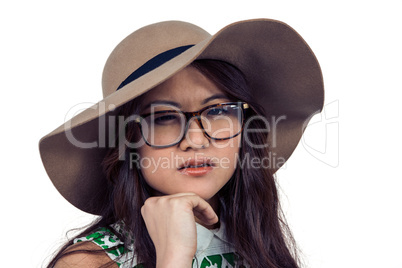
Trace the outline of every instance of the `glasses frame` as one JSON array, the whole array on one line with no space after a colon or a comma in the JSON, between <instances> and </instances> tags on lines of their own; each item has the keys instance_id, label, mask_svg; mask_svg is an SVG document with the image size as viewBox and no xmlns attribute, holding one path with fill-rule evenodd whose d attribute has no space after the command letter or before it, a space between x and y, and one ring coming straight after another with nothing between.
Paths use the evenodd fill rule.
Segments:
<instances>
[{"instance_id":1,"label":"glasses frame","mask_svg":"<svg viewBox=\"0 0 402 268\"><path fill-rule=\"evenodd\" d=\"M189 122L194 116L198 126L202 129L204 136L210 139L219 141L231 139L239 135L243 130L246 112L246 110L250 108L247 102L226 102L207 106L202 109L198 111L190 112L185 112L178 110L167 110L157 111L153 113L147 113L142 115L133 121L138 124L140 129L141 134L143 139L148 146L156 148L165 148L173 146L179 144L183 139L185 137L189 127ZM167 145L154 145L150 144L144 136L142 129L142 122L144 118L153 114L154 115L158 114L159 115L165 113L173 113L182 114L186 117L185 128L182 136L177 142ZM202 113L206 110L211 108L224 106L225 105L236 105L242 109L242 117L241 128L238 133L230 137L226 138L214 138L209 135L205 130L200 118Z\"/></svg>"}]
</instances>

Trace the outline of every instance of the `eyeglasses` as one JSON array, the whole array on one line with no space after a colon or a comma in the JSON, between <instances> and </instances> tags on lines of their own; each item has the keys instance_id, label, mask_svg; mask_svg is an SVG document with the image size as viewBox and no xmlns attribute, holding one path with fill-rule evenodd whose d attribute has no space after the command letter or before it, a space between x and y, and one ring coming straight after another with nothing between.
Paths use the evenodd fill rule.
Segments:
<instances>
[{"instance_id":1,"label":"eyeglasses","mask_svg":"<svg viewBox=\"0 0 402 268\"><path fill-rule=\"evenodd\" d=\"M194 117L198 125L201 129L206 137L215 140L225 140L233 138L242 132L245 110L249 108L249 104L242 102L227 102L208 106L196 112L185 112L178 110L168 110L158 111L142 115L134 120L139 124L142 136L144 140L149 146L161 148L169 147L178 144L184 137L188 130L190 120Z\"/></svg>"}]
</instances>

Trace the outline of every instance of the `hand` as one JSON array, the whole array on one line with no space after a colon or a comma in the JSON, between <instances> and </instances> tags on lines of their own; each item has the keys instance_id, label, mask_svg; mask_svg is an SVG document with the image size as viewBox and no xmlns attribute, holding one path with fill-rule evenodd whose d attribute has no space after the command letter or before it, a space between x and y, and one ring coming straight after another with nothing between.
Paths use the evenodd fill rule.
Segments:
<instances>
[{"instance_id":1,"label":"hand","mask_svg":"<svg viewBox=\"0 0 402 268\"><path fill-rule=\"evenodd\" d=\"M141 209L141 212L148 231L156 249L157 261L157 267L190 267L197 248L197 238L195 220L195 216L203 223L207 225L212 225L218 222L218 217L208 202L197 195L193 193L182 193L172 195L153 197L148 198Z\"/></svg>"}]
</instances>

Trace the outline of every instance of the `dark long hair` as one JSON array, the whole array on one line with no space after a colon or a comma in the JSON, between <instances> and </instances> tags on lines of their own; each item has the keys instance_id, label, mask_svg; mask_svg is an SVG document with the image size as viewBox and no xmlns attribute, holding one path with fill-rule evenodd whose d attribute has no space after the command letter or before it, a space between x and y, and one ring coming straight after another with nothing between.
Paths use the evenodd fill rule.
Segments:
<instances>
[{"instance_id":1,"label":"dark long hair","mask_svg":"<svg viewBox=\"0 0 402 268\"><path fill-rule=\"evenodd\" d=\"M220 204L220 220L226 223L226 236L233 245L239 260L248 264L252 267L277 268L297 268L301 265L296 244L285 220L281 210L275 178L268 168L255 168L247 164L237 167L232 177L228 182L218 193ZM156 267L156 255L154 246L147 230L141 214L141 208L151 192L140 171L130 165L128 156L134 149L125 148L125 160L121 162L120 148L111 148L102 162L109 186L109 201L97 221L76 237L87 235L101 227L108 227L117 222L124 222L124 233L129 234L123 238L118 232L122 241L130 241L134 238L134 253L138 263L142 263L144 267ZM248 103L252 109L248 109L247 118L253 118L264 113L263 108L256 103L251 94L246 79L239 69L228 63L215 60L197 60L191 64L212 81L232 99L244 101ZM253 131L246 138L243 134L239 159L269 158L269 150L262 146L250 146L250 142L254 144L265 144L268 136L266 131L257 132ZM137 114L141 96L119 108L119 114L127 117L133 114ZM63 256L77 252L99 253L103 251L75 251L67 254L63 252L73 243L71 239L58 253L47 267L52 267ZM126 138L131 141L137 139L138 128L133 124L127 128ZM248 127L252 129L264 129L264 123L259 120L250 120Z\"/></svg>"}]
</instances>

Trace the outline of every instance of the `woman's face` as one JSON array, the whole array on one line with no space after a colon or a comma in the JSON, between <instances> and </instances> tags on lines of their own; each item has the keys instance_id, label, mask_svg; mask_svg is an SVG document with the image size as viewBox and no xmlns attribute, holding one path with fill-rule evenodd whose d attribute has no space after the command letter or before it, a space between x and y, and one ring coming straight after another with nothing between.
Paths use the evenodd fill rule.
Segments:
<instances>
[{"instance_id":1,"label":"woman's face","mask_svg":"<svg viewBox=\"0 0 402 268\"><path fill-rule=\"evenodd\" d=\"M167 195L186 192L191 192L197 194L204 199L211 202L216 193L225 185L234 173L241 139L241 134L229 140L218 141L207 138L193 117L189 123L187 134L178 144L165 148L159 148L151 147L145 144L138 149L140 169L146 181L154 190L154 195ZM141 114L165 110L172 110L172 105L177 109L186 112L198 111L207 106L230 101L218 87L195 68L190 66L184 69L171 78L147 93L142 104Z\"/></svg>"}]
</instances>

